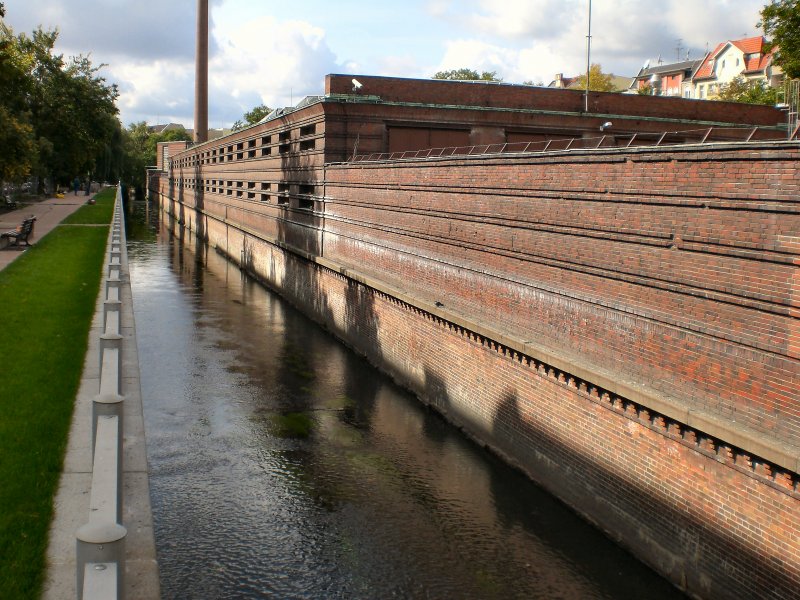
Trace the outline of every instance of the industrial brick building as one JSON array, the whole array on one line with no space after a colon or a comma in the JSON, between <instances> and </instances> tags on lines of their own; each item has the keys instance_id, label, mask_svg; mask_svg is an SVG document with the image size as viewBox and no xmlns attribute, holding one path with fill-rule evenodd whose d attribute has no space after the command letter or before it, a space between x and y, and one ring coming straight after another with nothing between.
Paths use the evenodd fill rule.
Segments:
<instances>
[{"instance_id":1,"label":"industrial brick building","mask_svg":"<svg viewBox=\"0 0 800 600\"><path fill-rule=\"evenodd\" d=\"M189 231L263 281L475 438L512 462L688 593L702 598L789 597L800 588L800 398L800 166L800 145L786 141L783 113L772 108L678 99L595 93L578 92L496 84L329 75L322 94L225 138L193 146L165 144L149 188L179 232Z\"/></svg>"}]
</instances>

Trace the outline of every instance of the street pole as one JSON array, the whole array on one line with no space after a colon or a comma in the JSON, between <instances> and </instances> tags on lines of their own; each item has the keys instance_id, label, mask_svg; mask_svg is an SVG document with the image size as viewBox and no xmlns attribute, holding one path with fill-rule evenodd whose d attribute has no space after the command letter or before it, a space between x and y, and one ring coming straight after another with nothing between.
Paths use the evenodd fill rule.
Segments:
<instances>
[{"instance_id":1,"label":"street pole","mask_svg":"<svg viewBox=\"0 0 800 600\"><path fill-rule=\"evenodd\" d=\"M585 98L585 112L588 112L589 106L589 96L590 74L591 33L591 22L592 4L592 0L589 0L588 6L589 10L588 17L587 52L587 68L586 75Z\"/></svg>"}]
</instances>

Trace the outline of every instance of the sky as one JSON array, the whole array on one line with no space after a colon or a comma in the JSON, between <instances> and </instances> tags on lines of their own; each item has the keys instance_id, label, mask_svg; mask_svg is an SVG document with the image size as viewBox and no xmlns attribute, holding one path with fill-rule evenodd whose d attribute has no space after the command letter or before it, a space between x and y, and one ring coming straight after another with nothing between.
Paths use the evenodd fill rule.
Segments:
<instances>
[{"instance_id":1,"label":"sky","mask_svg":"<svg viewBox=\"0 0 800 600\"><path fill-rule=\"evenodd\" d=\"M397 1L315 0L210 0L209 127L227 127L261 102L272 108L294 105L305 96L324 93L324 75L338 73L426 78L439 71L465 67L480 71L494 71L507 83L550 83L558 72L572 77L586 71L589 0L411 0ZM134 122L193 124L196 0L5 0L5 23L17 33L29 33L39 26L60 31L55 51L66 56L88 55L95 66L105 64L100 74L119 87L120 120L126 126ZM593 0L591 15L591 62L600 64L604 72L633 77L647 60L699 58L722 41L758 35L759 12L767 0Z\"/></svg>"}]
</instances>

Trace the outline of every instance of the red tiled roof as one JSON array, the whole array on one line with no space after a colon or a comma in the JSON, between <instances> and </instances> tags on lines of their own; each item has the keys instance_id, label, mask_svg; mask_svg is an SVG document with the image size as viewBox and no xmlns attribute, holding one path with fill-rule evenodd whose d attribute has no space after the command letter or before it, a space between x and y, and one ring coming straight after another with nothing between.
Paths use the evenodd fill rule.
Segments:
<instances>
[{"instance_id":1,"label":"red tiled roof","mask_svg":"<svg viewBox=\"0 0 800 600\"><path fill-rule=\"evenodd\" d=\"M734 45L746 54L755 53L761 53L764 43L764 39L760 36L755 36L757 37L746 38L739 40L731 40L730 43Z\"/></svg>"},{"instance_id":2,"label":"red tiled roof","mask_svg":"<svg viewBox=\"0 0 800 600\"><path fill-rule=\"evenodd\" d=\"M718 44L712 53L707 54L703 62L694 75L694 79L699 79L709 77L713 75L713 59L718 53L728 42Z\"/></svg>"},{"instance_id":3,"label":"red tiled roof","mask_svg":"<svg viewBox=\"0 0 800 600\"><path fill-rule=\"evenodd\" d=\"M694 75L693 79L699 79L710 78L714 76L713 70L715 58L727 44L731 44L743 52L745 57L749 54L757 54L754 57L745 59L743 72L755 72L764 70L770 63L774 51L762 55L765 42L764 37L758 36L749 38L745 38L738 40L731 40L718 44L714 51L708 54Z\"/></svg>"},{"instance_id":4,"label":"red tiled roof","mask_svg":"<svg viewBox=\"0 0 800 600\"><path fill-rule=\"evenodd\" d=\"M763 55L747 60L745 66L745 72L755 72L764 71L770 64L773 58L776 48L773 48L771 51Z\"/></svg>"}]
</instances>

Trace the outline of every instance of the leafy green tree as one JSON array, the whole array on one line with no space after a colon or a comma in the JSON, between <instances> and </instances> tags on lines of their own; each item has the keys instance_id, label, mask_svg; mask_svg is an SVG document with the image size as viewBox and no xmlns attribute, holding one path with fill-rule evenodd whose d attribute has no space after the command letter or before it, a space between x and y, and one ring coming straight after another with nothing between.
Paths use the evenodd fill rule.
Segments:
<instances>
[{"instance_id":1,"label":"leafy green tree","mask_svg":"<svg viewBox=\"0 0 800 600\"><path fill-rule=\"evenodd\" d=\"M782 68L787 77L794 78L800 78L800 0L772 0L760 12L761 20L757 26L763 28L765 35L772 38L774 46L778 47L774 61Z\"/></svg>"},{"instance_id":2,"label":"leafy green tree","mask_svg":"<svg viewBox=\"0 0 800 600\"><path fill-rule=\"evenodd\" d=\"M4 164L0 176L13 182L32 174L50 178L64 183L76 175L89 173L95 168L98 157L109 152L109 145L119 128L115 101L118 94L115 86L108 86L98 72L103 65L95 67L87 57L78 56L67 61L53 51L58 32L36 29L30 37L24 34L16 35L4 23L0 23L0 105L3 109L3 141L14 138L13 143L0 143L0 163Z\"/></svg>"},{"instance_id":3,"label":"leafy green tree","mask_svg":"<svg viewBox=\"0 0 800 600\"><path fill-rule=\"evenodd\" d=\"M465 68L437 72L433 75L432 79L455 80L467 81L465 80L502 82L502 79L498 77L496 71L484 71L480 73L474 70Z\"/></svg>"},{"instance_id":4,"label":"leafy green tree","mask_svg":"<svg viewBox=\"0 0 800 600\"><path fill-rule=\"evenodd\" d=\"M251 111L245 113L242 119L236 121L233 125L232 130L237 131L249 126L254 125L261 121L265 117L272 112L272 109L263 104L254 107Z\"/></svg>"},{"instance_id":5,"label":"leafy green tree","mask_svg":"<svg viewBox=\"0 0 800 600\"><path fill-rule=\"evenodd\" d=\"M651 85L649 84L645 84L637 89L637 94L642 95L653 95L653 89Z\"/></svg>"},{"instance_id":6,"label":"leafy green tree","mask_svg":"<svg viewBox=\"0 0 800 600\"><path fill-rule=\"evenodd\" d=\"M715 99L725 101L738 102L750 104L759 104L774 105L779 101L778 94L778 90L769 86L763 81L747 81L743 76L738 76L729 83L721 85L720 91Z\"/></svg>"},{"instance_id":7,"label":"leafy green tree","mask_svg":"<svg viewBox=\"0 0 800 600\"><path fill-rule=\"evenodd\" d=\"M157 161L157 146L158 142L177 141L191 141L191 137L184 128L172 129L159 133L154 133L145 121L130 124L128 128L122 131L122 143L124 150L124 163L122 171L122 179L138 190L143 188L146 168L155 165Z\"/></svg>"},{"instance_id":8,"label":"leafy green tree","mask_svg":"<svg viewBox=\"0 0 800 600\"><path fill-rule=\"evenodd\" d=\"M33 128L26 122L17 118L4 106L0 103L0 181L17 183L21 181L31 172L37 157L37 145L33 133Z\"/></svg>"},{"instance_id":9,"label":"leafy green tree","mask_svg":"<svg viewBox=\"0 0 800 600\"><path fill-rule=\"evenodd\" d=\"M589 90L593 91L608 92L618 91L613 81L613 76L602 72L601 64L591 64L589 72ZM586 89L586 73L577 77L574 85L574 89Z\"/></svg>"}]
</instances>

